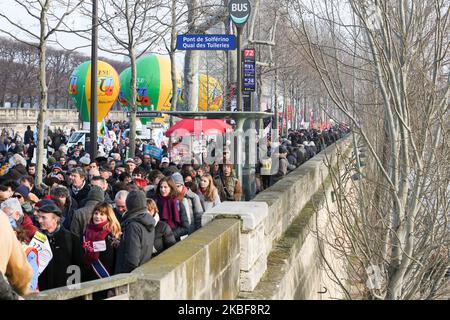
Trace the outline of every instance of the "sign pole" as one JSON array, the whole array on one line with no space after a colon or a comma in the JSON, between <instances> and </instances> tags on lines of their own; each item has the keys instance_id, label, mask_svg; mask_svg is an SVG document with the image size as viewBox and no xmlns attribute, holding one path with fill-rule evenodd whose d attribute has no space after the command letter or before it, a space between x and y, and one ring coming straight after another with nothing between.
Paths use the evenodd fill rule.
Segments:
<instances>
[{"instance_id":1,"label":"sign pole","mask_svg":"<svg viewBox=\"0 0 450 320\"><path fill-rule=\"evenodd\" d=\"M237 79L238 83L237 90L237 111L243 111L242 94L242 66L241 45L241 41L242 27L237 27Z\"/></svg>"},{"instance_id":2,"label":"sign pole","mask_svg":"<svg viewBox=\"0 0 450 320\"><path fill-rule=\"evenodd\" d=\"M250 16L251 6L249 0L230 0L228 4L229 11L231 19L235 25L237 30L237 35L236 39L237 43L237 91L237 111L243 111L242 94L242 68L241 45L241 37L243 28Z\"/></svg>"},{"instance_id":3,"label":"sign pole","mask_svg":"<svg viewBox=\"0 0 450 320\"><path fill-rule=\"evenodd\" d=\"M91 120L90 125L90 137L91 135L90 144L90 148L89 152L91 157L91 161L95 160L97 153L97 122L98 118L97 101L98 100L97 93L97 51L98 33L97 28L98 28L97 5L97 0L94 0L92 8L92 31L91 64L91 92L90 115Z\"/></svg>"}]
</instances>

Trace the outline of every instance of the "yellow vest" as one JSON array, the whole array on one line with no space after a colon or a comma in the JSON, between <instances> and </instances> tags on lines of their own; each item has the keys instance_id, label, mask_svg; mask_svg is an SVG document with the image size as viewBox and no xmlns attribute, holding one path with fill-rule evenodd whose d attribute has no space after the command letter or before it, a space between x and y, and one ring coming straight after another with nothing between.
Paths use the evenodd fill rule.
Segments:
<instances>
[{"instance_id":1,"label":"yellow vest","mask_svg":"<svg viewBox=\"0 0 450 320\"><path fill-rule=\"evenodd\" d=\"M261 162L261 175L269 175L271 174L272 160L271 158L266 158L268 159L262 159Z\"/></svg>"}]
</instances>

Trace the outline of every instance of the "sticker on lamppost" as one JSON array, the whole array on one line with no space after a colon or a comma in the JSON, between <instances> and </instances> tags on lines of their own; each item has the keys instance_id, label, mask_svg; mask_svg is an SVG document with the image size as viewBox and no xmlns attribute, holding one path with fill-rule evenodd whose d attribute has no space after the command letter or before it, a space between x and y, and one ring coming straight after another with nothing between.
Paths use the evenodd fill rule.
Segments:
<instances>
[{"instance_id":1,"label":"sticker on lamppost","mask_svg":"<svg viewBox=\"0 0 450 320\"><path fill-rule=\"evenodd\" d=\"M250 16L251 8L250 2L247 0L231 0L228 6L231 20L232 20L237 27L242 27L248 20Z\"/></svg>"}]
</instances>

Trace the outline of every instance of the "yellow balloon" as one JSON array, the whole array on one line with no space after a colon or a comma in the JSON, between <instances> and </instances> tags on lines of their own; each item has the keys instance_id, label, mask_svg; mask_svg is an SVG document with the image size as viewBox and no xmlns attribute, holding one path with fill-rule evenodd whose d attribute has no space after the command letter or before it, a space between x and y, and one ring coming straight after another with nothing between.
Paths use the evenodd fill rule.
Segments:
<instances>
[{"instance_id":1,"label":"yellow balloon","mask_svg":"<svg viewBox=\"0 0 450 320\"><path fill-rule=\"evenodd\" d=\"M97 71L98 88L97 92L98 98L98 122L101 122L106 116L119 95L120 85L119 75L116 71L111 65L107 63L102 61L98 61L98 73ZM91 69L89 68L87 73L86 80L86 94L85 98L88 111L88 114L90 114L90 106L91 94L90 90L91 86Z\"/></svg>"},{"instance_id":2,"label":"yellow balloon","mask_svg":"<svg viewBox=\"0 0 450 320\"><path fill-rule=\"evenodd\" d=\"M222 88L218 80L210 76L205 75L200 73L199 78L199 111L216 111L222 106L223 100L223 93Z\"/></svg>"}]
</instances>

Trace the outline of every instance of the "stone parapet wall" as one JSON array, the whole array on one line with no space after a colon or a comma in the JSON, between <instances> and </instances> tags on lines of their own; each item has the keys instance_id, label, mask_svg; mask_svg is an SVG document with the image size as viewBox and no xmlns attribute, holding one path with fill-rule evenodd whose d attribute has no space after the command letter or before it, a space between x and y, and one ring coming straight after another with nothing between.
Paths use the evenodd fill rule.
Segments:
<instances>
[{"instance_id":1,"label":"stone parapet wall","mask_svg":"<svg viewBox=\"0 0 450 320\"><path fill-rule=\"evenodd\" d=\"M240 239L239 235L240 221L236 219L218 219L178 243L144 265L131 272L138 280L130 292L131 299L160 300L166 300L175 299L179 300L190 299L198 300L207 299L212 300L233 299L238 295L239 289Z\"/></svg>"},{"instance_id":2,"label":"stone parapet wall","mask_svg":"<svg viewBox=\"0 0 450 320\"><path fill-rule=\"evenodd\" d=\"M329 291L336 297L342 297L337 288L331 288L321 269L322 262L319 245L312 232L316 219L316 210L321 224L321 228L326 228L326 213L323 208L325 201L330 195L330 188L326 183L329 172L329 167L335 165L340 154L349 153L349 146L351 141L348 137L329 147L301 166L277 183L259 194L250 202L225 202L204 213L201 224L207 226L209 222L219 218L228 217L239 217L243 222L241 232L240 293L239 298L246 299L316 299L333 296L320 294L325 280L330 287Z\"/></svg>"}]
</instances>

